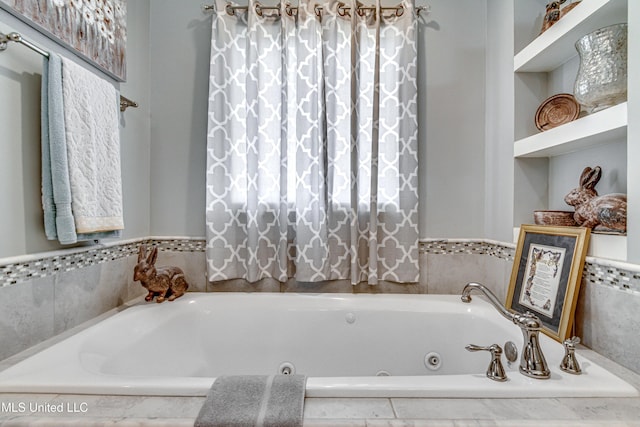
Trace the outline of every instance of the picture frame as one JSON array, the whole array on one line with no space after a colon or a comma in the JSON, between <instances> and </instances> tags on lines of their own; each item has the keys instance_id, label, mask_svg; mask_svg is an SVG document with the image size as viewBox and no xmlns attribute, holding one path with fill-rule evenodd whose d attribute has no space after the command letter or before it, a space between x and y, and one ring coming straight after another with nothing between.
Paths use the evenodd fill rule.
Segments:
<instances>
[{"instance_id":1,"label":"picture frame","mask_svg":"<svg viewBox=\"0 0 640 427\"><path fill-rule=\"evenodd\" d=\"M125 0L0 0L0 8L64 47L94 66L118 82L126 82L126 31L127 5Z\"/></svg>"},{"instance_id":2,"label":"picture frame","mask_svg":"<svg viewBox=\"0 0 640 427\"><path fill-rule=\"evenodd\" d=\"M521 313L530 312L538 316L542 324L542 332L554 339L561 342L568 338L573 324L578 295L582 279L582 273L590 237L590 229L585 227L521 225L506 301L506 309Z\"/></svg>"}]
</instances>

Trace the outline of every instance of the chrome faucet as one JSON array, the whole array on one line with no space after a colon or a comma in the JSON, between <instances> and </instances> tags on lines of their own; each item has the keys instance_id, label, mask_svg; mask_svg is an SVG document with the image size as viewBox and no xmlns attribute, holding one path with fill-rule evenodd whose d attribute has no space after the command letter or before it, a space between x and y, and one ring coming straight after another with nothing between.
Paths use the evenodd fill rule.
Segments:
<instances>
[{"instance_id":1,"label":"chrome faucet","mask_svg":"<svg viewBox=\"0 0 640 427\"><path fill-rule=\"evenodd\" d=\"M520 360L519 371L524 375L532 378L541 379L548 379L550 376L550 371L547 364L539 343L539 333L541 329L541 322L539 318L530 312L523 314L510 312L506 308L490 290L481 284L472 282L466 285L462 291L461 300L467 304L472 300L470 295L473 290L477 290L484 294L501 315L520 327L523 334L524 342Z\"/></svg>"},{"instance_id":2,"label":"chrome faucet","mask_svg":"<svg viewBox=\"0 0 640 427\"><path fill-rule=\"evenodd\" d=\"M476 346L478 345L470 344L465 347L468 351L489 351L491 354L491 360L486 372L486 376L492 380L502 382L508 380L503 366L501 362L501 356L503 352L502 348L498 344L494 344L488 347Z\"/></svg>"},{"instance_id":3,"label":"chrome faucet","mask_svg":"<svg viewBox=\"0 0 640 427\"><path fill-rule=\"evenodd\" d=\"M577 375L581 374L582 372L581 368L575 354L575 346L580 343L580 337L574 337L567 339L562 343L565 349L565 355L562 360L560 365L560 369L566 372Z\"/></svg>"}]
</instances>

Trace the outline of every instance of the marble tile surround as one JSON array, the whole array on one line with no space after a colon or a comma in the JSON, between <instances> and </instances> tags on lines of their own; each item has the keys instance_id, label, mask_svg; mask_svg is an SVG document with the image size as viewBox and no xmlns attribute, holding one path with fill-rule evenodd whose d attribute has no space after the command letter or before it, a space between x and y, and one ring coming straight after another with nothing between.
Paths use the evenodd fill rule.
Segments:
<instances>
[{"instance_id":1,"label":"marble tile surround","mask_svg":"<svg viewBox=\"0 0 640 427\"><path fill-rule=\"evenodd\" d=\"M305 284L264 281L256 285L241 280L215 283L206 282L205 240L196 238L150 237L140 239L83 247L65 251L0 259L0 331L0 335L8 338L0 350L0 360L97 316L143 293L144 289L131 278L138 246L142 243L159 247L158 265L179 265L185 272L191 291L341 292L410 293L459 293L468 281L479 281L492 289L500 299L505 299L516 245L487 240L451 239L428 240L420 243L420 282L412 285L384 283L376 287L366 285L352 286L348 283ZM640 308L640 266L587 257L576 317L576 332L586 345L635 371L640 373L640 340L635 333L640 327L640 320L634 315Z\"/></svg>"},{"instance_id":2,"label":"marble tile surround","mask_svg":"<svg viewBox=\"0 0 640 427\"><path fill-rule=\"evenodd\" d=\"M541 425L571 427L605 426L610 427L638 427L638 398L612 399L458 399L348 398L306 398L302 426L312 427L536 427ZM192 426L204 399L199 397L159 397L52 395L29 396L23 395L0 395L0 402L17 405L26 402L36 402L42 405L70 407L83 405L87 412L78 414L35 412L4 417L0 412L0 425L4 427L33 426L49 427L68 426L119 426L123 427L156 426Z\"/></svg>"}]
</instances>

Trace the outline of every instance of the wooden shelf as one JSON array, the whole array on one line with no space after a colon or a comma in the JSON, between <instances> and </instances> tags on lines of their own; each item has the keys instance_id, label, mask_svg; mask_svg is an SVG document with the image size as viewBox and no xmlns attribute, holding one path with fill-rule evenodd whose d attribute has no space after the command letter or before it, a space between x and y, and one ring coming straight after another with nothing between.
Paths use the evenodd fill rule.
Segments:
<instances>
[{"instance_id":1,"label":"wooden shelf","mask_svg":"<svg viewBox=\"0 0 640 427\"><path fill-rule=\"evenodd\" d=\"M584 149L594 145L626 137L627 131L627 103L625 102L544 132L516 141L514 145L514 158L531 157L552 157Z\"/></svg>"},{"instance_id":2,"label":"wooden shelf","mask_svg":"<svg viewBox=\"0 0 640 427\"><path fill-rule=\"evenodd\" d=\"M514 72L547 72L553 70L577 54L575 43L581 37L597 29L610 25L627 21L627 0L583 0L561 19L534 40L517 54L514 58Z\"/></svg>"}]
</instances>

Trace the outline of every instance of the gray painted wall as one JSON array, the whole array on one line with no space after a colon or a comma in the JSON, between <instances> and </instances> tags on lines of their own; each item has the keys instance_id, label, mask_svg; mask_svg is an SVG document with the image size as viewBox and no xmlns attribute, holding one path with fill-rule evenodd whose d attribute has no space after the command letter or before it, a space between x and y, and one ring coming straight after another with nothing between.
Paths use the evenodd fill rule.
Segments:
<instances>
[{"instance_id":1,"label":"gray painted wall","mask_svg":"<svg viewBox=\"0 0 640 427\"><path fill-rule=\"evenodd\" d=\"M513 116L514 100L513 53L514 40L513 27L513 0L487 0L486 79L486 107L485 124L486 130L484 164L486 173L485 184L485 238L508 242L513 239L514 168L513 155L514 123L506 118Z\"/></svg>"},{"instance_id":2,"label":"gray painted wall","mask_svg":"<svg viewBox=\"0 0 640 427\"><path fill-rule=\"evenodd\" d=\"M421 42L419 46L419 56L421 67L419 71L419 90L421 113L420 153L421 215L421 237L426 238L484 237L485 175L485 62L487 22L486 1L468 0L430 0L425 3L431 5L431 12L426 25L421 23Z\"/></svg>"},{"instance_id":3,"label":"gray painted wall","mask_svg":"<svg viewBox=\"0 0 640 427\"><path fill-rule=\"evenodd\" d=\"M640 88L640 78L628 78L628 98L637 101L628 103L627 156L627 167L628 171L627 182L627 195L630 200L640 200L640 170L637 159L640 159L640 112ZM630 0L628 7L629 32L628 34L629 52L640 52L640 2ZM639 237L640 207L636 204L630 203L628 213L628 235ZM627 239L628 253L628 260L634 263L640 263L640 238ZM628 70L629 76L637 76L640 71L640 55L631 53L628 57Z\"/></svg>"},{"instance_id":4,"label":"gray painted wall","mask_svg":"<svg viewBox=\"0 0 640 427\"><path fill-rule=\"evenodd\" d=\"M204 237L206 145L209 51L211 32L211 17L202 13L200 0L177 1L173 0L153 0L150 9L150 78L152 114L151 127L151 231L152 235L187 236Z\"/></svg>"},{"instance_id":5,"label":"gray painted wall","mask_svg":"<svg viewBox=\"0 0 640 427\"><path fill-rule=\"evenodd\" d=\"M151 0L136 0L127 2L128 17L127 62L127 81L121 84L121 93L139 104L139 108L129 108L121 117L121 142L125 228L124 237L141 237L150 235L150 211L151 187L150 183L151 119L151 88L149 84L150 67L149 46L149 10Z\"/></svg>"}]
</instances>

